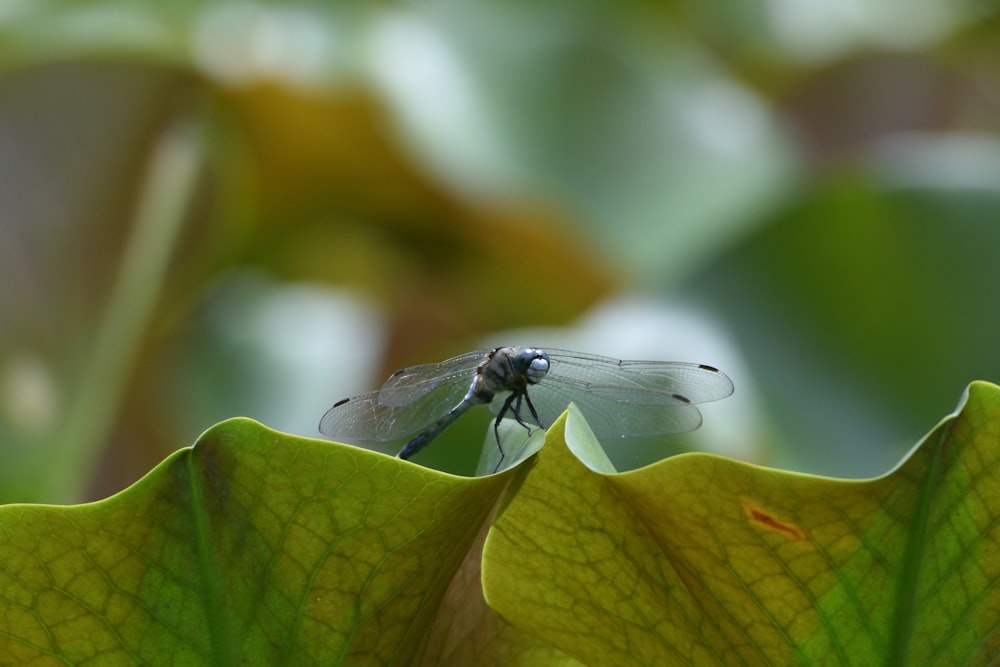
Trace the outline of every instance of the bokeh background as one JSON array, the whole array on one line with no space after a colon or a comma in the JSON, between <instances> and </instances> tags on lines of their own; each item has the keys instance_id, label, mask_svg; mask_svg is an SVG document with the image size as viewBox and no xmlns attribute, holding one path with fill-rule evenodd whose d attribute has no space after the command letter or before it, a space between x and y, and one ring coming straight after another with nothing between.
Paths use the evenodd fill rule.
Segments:
<instances>
[{"instance_id":1,"label":"bokeh background","mask_svg":"<svg viewBox=\"0 0 1000 667\"><path fill-rule=\"evenodd\" d=\"M884 473L957 403L968 381L1000 379L1000 136L1000 14L993 4L934 0L681 2L320 2L3 0L0 4L0 501L72 502L103 497L122 489L216 421L242 414L291 433L317 437L317 420L336 399L369 390L400 365L435 361L491 343L548 345L621 357L694 361L718 365L734 378L736 395L706 408L703 430L620 455L625 468L677 450L707 449L750 461L818 474L865 478ZM470 473L486 422L471 420L428 449L422 463Z\"/></svg>"}]
</instances>

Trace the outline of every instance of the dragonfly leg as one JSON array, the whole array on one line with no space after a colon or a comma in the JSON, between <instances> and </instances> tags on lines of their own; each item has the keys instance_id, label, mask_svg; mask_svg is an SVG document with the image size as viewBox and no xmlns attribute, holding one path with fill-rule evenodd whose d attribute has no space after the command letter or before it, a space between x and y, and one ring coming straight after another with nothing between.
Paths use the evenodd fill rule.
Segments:
<instances>
[{"instance_id":1,"label":"dragonfly leg","mask_svg":"<svg viewBox=\"0 0 1000 667\"><path fill-rule=\"evenodd\" d=\"M514 419L529 433L531 433L531 426L529 426L527 422L521 419L521 399L529 398L527 392L522 392L517 395L517 401L514 405ZM538 422L538 415L535 414L535 409L530 400L528 400L528 406L531 410L531 414Z\"/></svg>"},{"instance_id":2,"label":"dragonfly leg","mask_svg":"<svg viewBox=\"0 0 1000 667\"><path fill-rule=\"evenodd\" d=\"M500 465L505 457L505 453L502 446L499 431L499 426L505 415L511 410L513 401L518 398L518 403L513 410L515 418L519 423L523 424L518 412L520 402L519 401L520 394L516 392L512 392L507 398L498 412L494 425L495 438L497 443L498 450L500 451L500 457L494 472L499 469Z\"/></svg>"},{"instance_id":3,"label":"dragonfly leg","mask_svg":"<svg viewBox=\"0 0 1000 667\"><path fill-rule=\"evenodd\" d=\"M538 427L544 429L543 425L535 407L526 391L515 391L506 399L498 412L494 425L495 438L500 452L500 457L494 472L498 470L505 456L499 432L499 426L504 417L508 412L512 412L517 423L523 426L530 434L532 426L521 417L521 411L522 401L526 403L533 419Z\"/></svg>"},{"instance_id":4,"label":"dragonfly leg","mask_svg":"<svg viewBox=\"0 0 1000 667\"><path fill-rule=\"evenodd\" d=\"M546 429L540 418L535 407L532 402L529 394L528 394L526 390L523 393L523 397L537 426L543 430Z\"/></svg>"}]
</instances>

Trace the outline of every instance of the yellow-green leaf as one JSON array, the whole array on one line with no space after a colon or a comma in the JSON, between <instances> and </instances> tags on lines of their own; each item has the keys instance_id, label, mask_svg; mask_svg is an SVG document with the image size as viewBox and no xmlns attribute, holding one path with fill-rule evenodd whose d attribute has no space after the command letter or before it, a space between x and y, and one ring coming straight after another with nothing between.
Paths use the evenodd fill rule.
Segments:
<instances>
[{"instance_id":1,"label":"yellow-green leaf","mask_svg":"<svg viewBox=\"0 0 1000 667\"><path fill-rule=\"evenodd\" d=\"M513 470L482 478L458 478L360 449L278 434L248 420L231 420L209 430L194 448L178 452L131 488L103 502L78 507L12 506L0 507L0 663L466 665L828 664L989 664L1000 652L997 581L1000 577L1000 388L977 382L958 414L945 420L899 468L879 479L853 482L776 472L713 456L685 455L624 475L609 474L582 417L573 409L553 426L539 455ZM491 511L510 482L502 512L491 529Z\"/></svg>"},{"instance_id":2,"label":"yellow-green leaf","mask_svg":"<svg viewBox=\"0 0 1000 667\"><path fill-rule=\"evenodd\" d=\"M553 426L533 468L499 514L484 549L483 580L487 602L512 625L590 665L780 665L803 664L878 665L989 665L1000 653L1000 387L977 382L971 385L959 413L944 420L895 470L875 480L847 481L769 470L711 455L685 454L621 475L595 473L570 452L581 417L574 410Z\"/></svg>"},{"instance_id":3,"label":"yellow-green leaf","mask_svg":"<svg viewBox=\"0 0 1000 667\"><path fill-rule=\"evenodd\" d=\"M447 626L442 598L470 558L478 572L476 539L511 473L473 479L454 477L358 448L282 435L247 419L225 421L205 433L195 447L177 452L134 486L102 502L73 507L12 505L0 508L0 664L137 664L412 665L434 624ZM488 637L499 628L478 621L467 623L463 631Z\"/></svg>"}]
</instances>

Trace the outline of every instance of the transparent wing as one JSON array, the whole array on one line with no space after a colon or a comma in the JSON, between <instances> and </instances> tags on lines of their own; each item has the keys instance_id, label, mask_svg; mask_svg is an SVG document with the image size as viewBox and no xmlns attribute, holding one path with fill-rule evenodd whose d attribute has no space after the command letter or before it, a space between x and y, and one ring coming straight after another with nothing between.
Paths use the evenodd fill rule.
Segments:
<instances>
[{"instance_id":1,"label":"transparent wing","mask_svg":"<svg viewBox=\"0 0 1000 667\"><path fill-rule=\"evenodd\" d=\"M678 402L670 405L664 404L649 405L621 404L591 395L565 391L565 387L554 383L547 385L543 383L530 388L528 393L539 414L543 426L549 427L571 402L576 403L596 436L600 439L657 435L692 431L700 427L702 420L701 413L695 406ZM533 421L526 407L522 407L521 418L527 421ZM495 400L491 405L495 412L499 411L500 404Z\"/></svg>"},{"instance_id":2,"label":"transparent wing","mask_svg":"<svg viewBox=\"0 0 1000 667\"><path fill-rule=\"evenodd\" d=\"M458 380L464 381L464 389L461 398L473 380L475 368L489 355L490 350L478 350L452 358L440 363L411 366L395 372L385 382L379 390L379 399L385 406L409 406L422 397L433 392L437 392L442 385L450 385Z\"/></svg>"},{"instance_id":3,"label":"transparent wing","mask_svg":"<svg viewBox=\"0 0 1000 667\"><path fill-rule=\"evenodd\" d=\"M415 397L407 405L387 405L382 399L382 389L338 402L325 413L319 425L320 432L334 439L352 442L380 442L396 440L416 435L442 417L461 402L468 390L471 379L457 374L453 374L435 385L432 391Z\"/></svg>"},{"instance_id":4,"label":"transparent wing","mask_svg":"<svg viewBox=\"0 0 1000 667\"><path fill-rule=\"evenodd\" d=\"M602 356L550 349L551 369L542 382L551 381L573 387L577 390L602 395L606 400L644 405L674 405L678 396L684 397L682 402L697 404L721 399L733 394L733 383L725 374L712 367L693 363L656 361L624 361Z\"/></svg>"},{"instance_id":5,"label":"transparent wing","mask_svg":"<svg viewBox=\"0 0 1000 667\"><path fill-rule=\"evenodd\" d=\"M489 354L488 349L467 353L440 363L407 367L392 374L379 390L338 402L325 413L319 425L320 432L334 439L362 442L390 441L416 435L442 417L463 400L474 378L476 366Z\"/></svg>"},{"instance_id":6,"label":"transparent wing","mask_svg":"<svg viewBox=\"0 0 1000 667\"><path fill-rule=\"evenodd\" d=\"M733 385L727 376L711 367L680 362L623 361L612 358L545 348L552 362L549 372L539 384L529 388L528 392L543 424L548 428L571 401L575 402L598 437L605 438L679 433L697 429L701 423L701 414L693 404L721 399L733 393ZM496 412L503 403L495 400L491 406ZM521 416L527 420L528 410L523 406Z\"/></svg>"}]
</instances>

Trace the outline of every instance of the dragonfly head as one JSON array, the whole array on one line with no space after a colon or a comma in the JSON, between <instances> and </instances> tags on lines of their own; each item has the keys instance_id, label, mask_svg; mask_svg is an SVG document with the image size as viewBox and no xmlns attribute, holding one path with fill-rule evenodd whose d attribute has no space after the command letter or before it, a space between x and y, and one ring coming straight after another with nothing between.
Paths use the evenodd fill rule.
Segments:
<instances>
[{"instance_id":1,"label":"dragonfly head","mask_svg":"<svg viewBox=\"0 0 1000 667\"><path fill-rule=\"evenodd\" d=\"M533 348L522 348L517 353L514 359L513 364L515 371L525 377L530 384L535 384L542 380L548 371L550 366L550 361L548 355L544 350Z\"/></svg>"}]
</instances>

